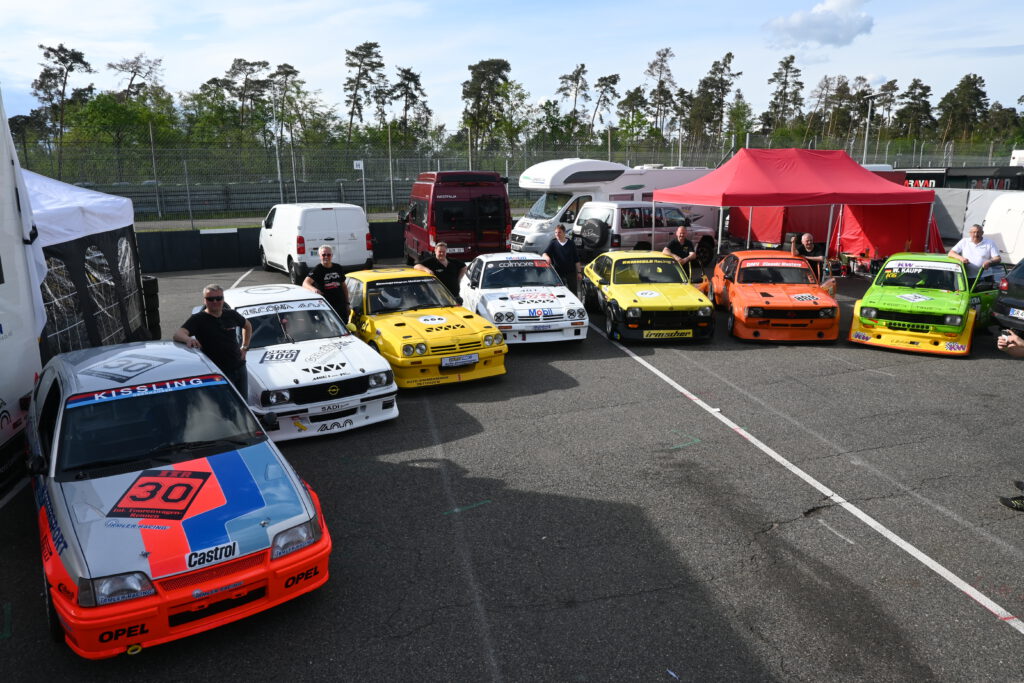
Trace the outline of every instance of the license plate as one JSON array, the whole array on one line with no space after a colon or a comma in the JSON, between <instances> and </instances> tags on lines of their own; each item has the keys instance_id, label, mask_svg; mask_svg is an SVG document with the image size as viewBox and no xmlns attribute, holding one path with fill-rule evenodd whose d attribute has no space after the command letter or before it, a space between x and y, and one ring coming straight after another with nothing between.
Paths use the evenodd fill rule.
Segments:
<instances>
[{"instance_id":1,"label":"license plate","mask_svg":"<svg viewBox=\"0 0 1024 683\"><path fill-rule=\"evenodd\" d=\"M693 337L693 330L643 330L643 338L648 339L686 338Z\"/></svg>"},{"instance_id":2,"label":"license plate","mask_svg":"<svg viewBox=\"0 0 1024 683\"><path fill-rule=\"evenodd\" d=\"M1014 317L1020 319L1024 319L1024 310L1013 308L1009 308L1009 316Z\"/></svg>"},{"instance_id":3,"label":"license plate","mask_svg":"<svg viewBox=\"0 0 1024 683\"><path fill-rule=\"evenodd\" d=\"M466 251L465 248L455 247L449 247L447 250L448 253L463 253Z\"/></svg>"},{"instance_id":4,"label":"license plate","mask_svg":"<svg viewBox=\"0 0 1024 683\"><path fill-rule=\"evenodd\" d=\"M512 243L510 247L512 251L522 251L523 248L521 244L517 243Z\"/></svg>"},{"instance_id":5,"label":"license plate","mask_svg":"<svg viewBox=\"0 0 1024 683\"><path fill-rule=\"evenodd\" d=\"M577 247L581 247L583 246L583 242L581 237L574 237L574 242Z\"/></svg>"},{"instance_id":6,"label":"license plate","mask_svg":"<svg viewBox=\"0 0 1024 683\"><path fill-rule=\"evenodd\" d=\"M334 404L324 405L317 408L317 412L324 413L336 412L342 409L343 403L332 403Z\"/></svg>"},{"instance_id":7,"label":"license plate","mask_svg":"<svg viewBox=\"0 0 1024 683\"><path fill-rule=\"evenodd\" d=\"M554 325L541 324L539 325L534 325L532 328L533 331L545 331L553 329Z\"/></svg>"},{"instance_id":8,"label":"license plate","mask_svg":"<svg viewBox=\"0 0 1024 683\"><path fill-rule=\"evenodd\" d=\"M449 368L450 367L458 367L477 363L479 359L478 354L468 354L459 356L443 357L441 360L441 367Z\"/></svg>"}]
</instances>

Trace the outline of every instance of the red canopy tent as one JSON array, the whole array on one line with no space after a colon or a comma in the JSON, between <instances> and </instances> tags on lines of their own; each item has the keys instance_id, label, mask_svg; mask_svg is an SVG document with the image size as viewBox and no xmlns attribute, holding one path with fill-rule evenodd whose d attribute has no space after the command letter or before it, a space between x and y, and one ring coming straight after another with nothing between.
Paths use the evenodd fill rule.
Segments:
<instances>
[{"instance_id":1,"label":"red canopy tent","mask_svg":"<svg viewBox=\"0 0 1024 683\"><path fill-rule=\"evenodd\" d=\"M810 232L818 242L827 242L829 256L841 253L858 254L878 258L900 251L942 251L942 241L931 211L935 192L896 184L860 166L843 151L790 149L743 149L721 167L694 181L677 187L654 191L654 201L725 207L730 207L730 235L749 240L781 244L786 232ZM770 207L755 212L755 207Z\"/></svg>"}]
</instances>

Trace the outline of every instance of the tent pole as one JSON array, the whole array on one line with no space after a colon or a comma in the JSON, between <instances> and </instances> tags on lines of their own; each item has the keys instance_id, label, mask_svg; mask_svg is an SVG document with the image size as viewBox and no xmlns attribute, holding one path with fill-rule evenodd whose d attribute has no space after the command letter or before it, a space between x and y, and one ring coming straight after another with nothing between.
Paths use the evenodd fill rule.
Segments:
<instances>
[{"instance_id":1,"label":"tent pole","mask_svg":"<svg viewBox=\"0 0 1024 683\"><path fill-rule=\"evenodd\" d=\"M934 201L929 206L929 213L926 225L925 242L924 251L927 253L930 249L930 237L931 233L930 230L933 216L934 208Z\"/></svg>"},{"instance_id":2,"label":"tent pole","mask_svg":"<svg viewBox=\"0 0 1024 683\"><path fill-rule=\"evenodd\" d=\"M748 232L746 244L746 247L749 251L751 243L752 228L754 215L754 207L750 206L750 213L748 223Z\"/></svg>"},{"instance_id":3,"label":"tent pole","mask_svg":"<svg viewBox=\"0 0 1024 683\"><path fill-rule=\"evenodd\" d=\"M718 222L718 239L716 243L716 256L721 253L721 246L723 237L726 207L719 207L720 210Z\"/></svg>"},{"instance_id":4,"label":"tent pole","mask_svg":"<svg viewBox=\"0 0 1024 683\"><path fill-rule=\"evenodd\" d=\"M831 204L827 230L825 249L825 258L828 258L830 244L832 235L835 204ZM836 253L836 257L839 257L838 244L837 240Z\"/></svg>"}]
</instances>

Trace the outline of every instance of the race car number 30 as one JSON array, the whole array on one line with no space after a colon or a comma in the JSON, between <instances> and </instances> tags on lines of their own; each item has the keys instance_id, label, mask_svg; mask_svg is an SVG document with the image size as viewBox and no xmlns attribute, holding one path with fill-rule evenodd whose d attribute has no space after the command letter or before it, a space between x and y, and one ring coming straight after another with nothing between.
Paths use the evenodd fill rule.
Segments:
<instances>
[{"instance_id":1,"label":"race car number 30","mask_svg":"<svg viewBox=\"0 0 1024 683\"><path fill-rule=\"evenodd\" d=\"M201 472L170 470L143 470L108 513L106 517L141 518L179 520L183 518L209 476L210 472Z\"/></svg>"}]
</instances>

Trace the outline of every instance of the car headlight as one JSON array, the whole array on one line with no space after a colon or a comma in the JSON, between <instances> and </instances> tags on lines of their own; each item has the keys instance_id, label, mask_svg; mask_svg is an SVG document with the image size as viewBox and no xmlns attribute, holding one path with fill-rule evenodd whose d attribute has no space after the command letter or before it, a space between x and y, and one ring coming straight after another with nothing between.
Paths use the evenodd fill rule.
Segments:
<instances>
[{"instance_id":1,"label":"car headlight","mask_svg":"<svg viewBox=\"0 0 1024 683\"><path fill-rule=\"evenodd\" d=\"M408 357L414 355L415 351L414 345L410 344L405 344L402 348L402 355Z\"/></svg>"},{"instance_id":2,"label":"car headlight","mask_svg":"<svg viewBox=\"0 0 1024 683\"><path fill-rule=\"evenodd\" d=\"M642 312L640 308L636 307L630 307L626 309L625 318L640 318Z\"/></svg>"},{"instance_id":3,"label":"car headlight","mask_svg":"<svg viewBox=\"0 0 1024 683\"><path fill-rule=\"evenodd\" d=\"M577 314L577 313L576 309L570 309L572 308L568 309L567 310L567 317L571 319L575 319Z\"/></svg>"},{"instance_id":4,"label":"car headlight","mask_svg":"<svg viewBox=\"0 0 1024 683\"><path fill-rule=\"evenodd\" d=\"M764 309L760 307L748 307L746 310L746 316L755 318L764 316Z\"/></svg>"},{"instance_id":5,"label":"car headlight","mask_svg":"<svg viewBox=\"0 0 1024 683\"><path fill-rule=\"evenodd\" d=\"M505 322L513 322L516 320L516 316L514 312L510 311L507 311L504 316Z\"/></svg>"},{"instance_id":6,"label":"car headlight","mask_svg":"<svg viewBox=\"0 0 1024 683\"><path fill-rule=\"evenodd\" d=\"M493 317L494 322L499 323L504 322L505 318L505 314L499 311L494 314Z\"/></svg>"},{"instance_id":7,"label":"car headlight","mask_svg":"<svg viewBox=\"0 0 1024 683\"><path fill-rule=\"evenodd\" d=\"M860 310L860 316L873 319L878 318L878 309L871 307L862 307Z\"/></svg>"},{"instance_id":8,"label":"car headlight","mask_svg":"<svg viewBox=\"0 0 1024 683\"><path fill-rule=\"evenodd\" d=\"M493 345L493 336L489 334L484 337L483 341L485 346L489 346Z\"/></svg>"},{"instance_id":9,"label":"car headlight","mask_svg":"<svg viewBox=\"0 0 1024 683\"><path fill-rule=\"evenodd\" d=\"M960 326L963 321L963 316L959 315L946 315L943 319L943 324L951 326Z\"/></svg>"},{"instance_id":10,"label":"car headlight","mask_svg":"<svg viewBox=\"0 0 1024 683\"><path fill-rule=\"evenodd\" d=\"M321 536L321 530L316 517L306 522L276 534L272 543L272 559L276 559L301 549L317 542Z\"/></svg>"},{"instance_id":11,"label":"car headlight","mask_svg":"<svg viewBox=\"0 0 1024 683\"><path fill-rule=\"evenodd\" d=\"M78 605L85 607L95 607L153 595L155 591L149 578L143 572L133 572L92 579L80 578L79 582Z\"/></svg>"},{"instance_id":12,"label":"car headlight","mask_svg":"<svg viewBox=\"0 0 1024 683\"><path fill-rule=\"evenodd\" d=\"M819 312L819 318L831 318L835 317L837 312L836 308L832 307L822 308Z\"/></svg>"},{"instance_id":13,"label":"car headlight","mask_svg":"<svg viewBox=\"0 0 1024 683\"><path fill-rule=\"evenodd\" d=\"M586 312L584 308L580 308L576 310L578 318L582 319L586 317Z\"/></svg>"},{"instance_id":14,"label":"car headlight","mask_svg":"<svg viewBox=\"0 0 1024 683\"><path fill-rule=\"evenodd\" d=\"M284 403L288 403L290 400L290 392L287 390L273 390L271 391L265 391L261 393L260 402L262 406L273 406Z\"/></svg>"},{"instance_id":15,"label":"car headlight","mask_svg":"<svg viewBox=\"0 0 1024 683\"><path fill-rule=\"evenodd\" d=\"M697 310L697 315L701 317L708 317L712 315L712 307L706 306Z\"/></svg>"},{"instance_id":16,"label":"car headlight","mask_svg":"<svg viewBox=\"0 0 1024 683\"><path fill-rule=\"evenodd\" d=\"M503 334L501 333L497 333L493 335L494 341L494 345L499 345L503 343L504 339Z\"/></svg>"},{"instance_id":17,"label":"car headlight","mask_svg":"<svg viewBox=\"0 0 1024 683\"><path fill-rule=\"evenodd\" d=\"M390 369L389 371L374 373L369 376L369 388L375 388L391 384L393 375Z\"/></svg>"},{"instance_id":18,"label":"car headlight","mask_svg":"<svg viewBox=\"0 0 1024 683\"><path fill-rule=\"evenodd\" d=\"M422 342L416 344L415 351L417 355L425 355L427 352L427 345Z\"/></svg>"}]
</instances>

